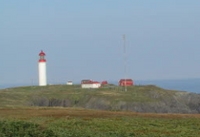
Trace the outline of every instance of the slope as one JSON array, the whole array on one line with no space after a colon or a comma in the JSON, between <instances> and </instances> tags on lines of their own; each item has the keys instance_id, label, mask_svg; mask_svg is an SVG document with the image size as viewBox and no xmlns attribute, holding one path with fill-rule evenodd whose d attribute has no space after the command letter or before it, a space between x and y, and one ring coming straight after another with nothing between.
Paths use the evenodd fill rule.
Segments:
<instances>
[{"instance_id":1,"label":"slope","mask_svg":"<svg viewBox=\"0 0 200 137\"><path fill-rule=\"evenodd\" d=\"M78 107L90 109L110 110L115 111L128 111L141 112L164 113L200 113L200 95L198 94L180 91L170 90L166 90L152 85L142 86L135 86L129 87L127 92L123 91L123 88L117 86L111 85L106 86L98 89L81 89L80 85L75 85L71 86L65 85L49 85L51 86L41 87L35 86L23 87L9 88L0 90L0 107L21 107L25 106L60 107Z\"/></svg>"}]
</instances>

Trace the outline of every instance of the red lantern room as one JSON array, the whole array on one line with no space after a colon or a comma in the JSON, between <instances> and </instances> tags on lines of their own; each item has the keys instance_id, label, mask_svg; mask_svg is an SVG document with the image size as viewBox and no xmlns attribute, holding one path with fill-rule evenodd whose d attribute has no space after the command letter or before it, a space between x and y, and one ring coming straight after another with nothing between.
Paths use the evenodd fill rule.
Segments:
<instances>
[{"instance_id":1,"label":"red lantern room","mask_svg":"<svg viewBox=\"0 0 200 137\"><path fill-rule=\"evenodd\" d=\"M39 57L39 62L46 62L45 55L46 55L41 49L41 52L39 53L40 59Z\"/></svg>"}]
</instances>

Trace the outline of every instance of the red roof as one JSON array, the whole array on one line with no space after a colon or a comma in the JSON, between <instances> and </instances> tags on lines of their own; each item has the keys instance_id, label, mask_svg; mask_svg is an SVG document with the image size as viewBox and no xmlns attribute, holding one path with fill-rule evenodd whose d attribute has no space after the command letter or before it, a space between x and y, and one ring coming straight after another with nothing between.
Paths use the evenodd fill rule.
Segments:
<instances>
[{"instance_id":1,"label":"red roof","mask_svg":"<svg viewBox=\"0 0 200 137\"><path fill-rule=\"evenodd\" d=\"M102 81L101 84L104 85L108 84L108 82L106 81Z\"/></svg>"},{"instance_id":2,"label":"red roof","mask_svg":"<svg viewBox=\"0 0 200 137\"><path fill-rule=\"evenodd\" d=\"M81 84L99 84L101 82L89 80L83 80L82 79Z\"/></svg>"},{"instance_id":3,"label":"red roof","mask_svg":"<svg viewBox=\"0 0 200 137\"><path fill-rule=\"evenodd\" d=\"M91 84L100 84L100 82L96 81L92 81Z\"/></svg>"},{"instance_id":4,"label":"red roof","mask_svg":"<svg viewBox=\"0 0 200 137\"><path fill-rule=\"evenodd\" d=\"M39 56L45 56L46 55L41 49L41 53L40 51Z\"/></svg>"},{"instance_id":5,"label":"red roof","mask_svg":"<svg viewBox=\"0 0 200 137\"><path fill-rule=\"evenodd\" d=\"M82 80L81 83L82 84L91 83L91 80L85 79L86 80Z\"/></svg>"}]
</instances>

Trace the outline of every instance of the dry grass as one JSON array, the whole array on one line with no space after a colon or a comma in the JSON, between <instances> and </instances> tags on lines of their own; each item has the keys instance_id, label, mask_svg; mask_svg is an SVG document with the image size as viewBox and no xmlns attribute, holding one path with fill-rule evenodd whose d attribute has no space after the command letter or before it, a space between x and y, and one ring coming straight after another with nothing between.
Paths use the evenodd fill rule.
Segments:
<instances>
[{"instance_id":1,"label":"dry grass","mask_svg":"<svg viewBox=\"0 0 200 137\"><path fill-rule=\"evenodd\" d=\"M107 91L104 91L100 93L104 95L115 96L121 96L122 94L114 92Z\"/></svg>"},{"instance_id":2,"label":"dry grass","mask_svg":"<svg viewBox=\"0 0 200 137\"><path fill-rule=\"evenodd\" d=\"M51 117L60 118L69 117L88 118L102 118L121 117L125 117L123 116L130 117L138 117L157 118L200 118L200 114L160 114L146 113L126 112L122 111L118 112L111 111L95 110L90 110L78 108L1 108L0 111L0 117L3 118L22 118L41 117Z\"/></svg>"}]
</instances>

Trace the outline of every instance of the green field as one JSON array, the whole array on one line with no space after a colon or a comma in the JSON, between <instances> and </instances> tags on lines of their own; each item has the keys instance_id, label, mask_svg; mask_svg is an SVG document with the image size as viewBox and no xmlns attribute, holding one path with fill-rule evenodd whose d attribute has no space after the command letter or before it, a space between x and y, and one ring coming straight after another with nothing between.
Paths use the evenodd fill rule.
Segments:
<instances>
[{"instance_id":1,"label":"green field","mask_svg":"<svg viewBox=\"0 0 200 137\"><path fill-rule=\"evenodd\" d=\"M0 111L0 125L1 137L16 136L24 136L28 137L35 136L47 137L51 136L64 137L198 137L200 133L200 115L184 114L145 114L130 112L114 112L110 111L90 110L74 108L18 108L14 109L8 108L2 108Z\"/></svg>"},{"instance_id":2,"label":"green field","mask_svg":"<svg viewBox=\"0 0 200 137\"><path fill-rule=\"evenodd\" d=\"M152 85L146 86L137 86L129 87L127 92L123 91L123 88L111 85L98 89L81 89L79 85L70 86L64 85L51 85L53 86L41 87L36 86L9 88L0 90L0 137L198 137L200 134L200 115L197 113L193 114L161 113L151 113L152 106L159 105L154 111L162 110L160 104L169 109L182 109L182 105L188 108L190 107L185 105L188 94L190 98L194 96L186 92L181 92L170 90L166 90ZM129 108L135 108L136 104L139 110L142 108L146 109L150 112L143 113L133 111ZM190 100L196 101L196 98Z\"/></svg>"}]
</instances>

